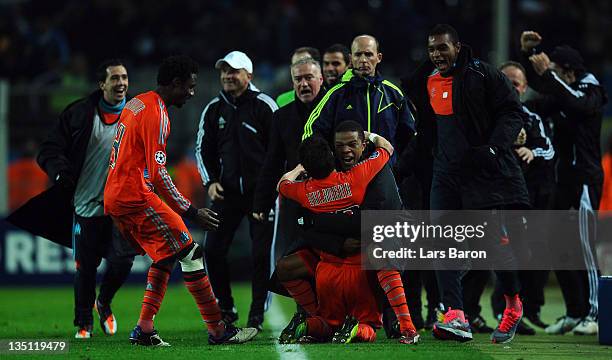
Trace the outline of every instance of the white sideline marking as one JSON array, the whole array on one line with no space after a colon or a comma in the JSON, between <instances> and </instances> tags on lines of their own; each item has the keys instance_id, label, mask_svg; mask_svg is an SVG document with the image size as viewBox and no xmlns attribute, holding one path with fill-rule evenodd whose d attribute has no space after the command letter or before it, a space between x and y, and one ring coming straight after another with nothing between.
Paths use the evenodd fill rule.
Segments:
<instances>
[{"instance_id":1,"label":"white sideline marking","mask_svg":"<svg viewBox=\"0 0 612 360\"><path fill-rule=\"evenodd\" d=\"M289 320L280 308L277 299L278 295L274 295L271 304L267 313L267 320L275 335L278 335L287 324ZM276 350L281 360L307 360L308 358L302 347L299 345L291 344L283 345L279 344L276 337L274 340Z\"/></svg>"}]
</instances>

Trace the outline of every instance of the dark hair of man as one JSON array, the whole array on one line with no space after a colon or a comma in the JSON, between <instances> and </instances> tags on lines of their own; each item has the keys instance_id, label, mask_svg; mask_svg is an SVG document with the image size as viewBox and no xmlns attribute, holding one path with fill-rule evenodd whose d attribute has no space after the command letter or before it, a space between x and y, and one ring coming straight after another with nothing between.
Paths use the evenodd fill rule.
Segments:
<instances>
[{"instance_id":1,"label":"dark hair of man","mask_svg":"<svg viewBox=\"0 0 612 360\"><path fill-rule=\"evenodd\" d=\"M346 120L337 125L335 129L335 133L344 132L357 132L358 134L359 139L363 142L365 141L365 137L364 130L361 124L355 121L351 120Z\"/></svg>"},{"instance_id":2,"label":"dark hair of man","mask_svg":"<svg viewBox=\"0 0 612 360\"><path fill-rule=\"evenodd\" d=\"M160 65L157 76L157 81L158 85L166 86L171 84L172 80L175 78L185 81L189 79L192 74L198 74L198 64L191 58L185 55L177 55L165 58Z\"/></svg>"},{"instance_id":3,"label":"dark hair of man","mask_svg":"<svg viewBox=\"0 0 612 360\"><path fill-rule=\"evenodd\" d=\"M324 54L331 53L338 53L336 52L342 53L343 58L346 64L349 64L349 60L350 50L346 46L342 44L337 43L332 45L325 49Z\"/></svg>"},{"instance_id":4,"label":"dark hair of man","mask_svg":"<svg viewBox=\"0 0 612 360\"><path fill-rule=\"evenodd\" d=\"M302 53L305 52L309 54L313 59L319 62L321 61L321 57L320 52L319 50L313 47L301 47L296 49L295 49L292 55L292 56L298 53Z\"/></svg>"},{"instance_id":5,"label":"dark hair of man","mask_svg":"<svg viewBox=\"0 0 612 360\"><path fill-rule=\"evenodd\" d=\"M502 71L507 68L510 67L514 67L520 70L521 71L526 75L526 71L522 64L518 63L520 62L512 61L508 61L503 63L499 66L499 70Z\"/></svg>"},{"instance_id":6,"label":"dark hair of man","mask_svg":"<svg viewBox=\"0 0 612 360\"><path fill-rule=\"evenodd\" d=\"M566 70L573 70L577 76L582 74L586 71L583 58L577 50L568 45L561 45L555 47L549 55L550 60Z\"/></svg>"},{"instance_id":7,"label":"dark hair of man","mask_svg":"<svg viewBox=\"0 0 612 360\"><path fill-rule=\"evenodd\" d=\"M441 35L448 34L450 39L451 40L453 44L455 44L459 42L459 36L457 32L451 25L445 24L436 24L430 31L428 35L429 36Z\"/></svg>"},{"instance_id":8,"label":"dark hair of man","mask_svg":"<svg viewBox=\"0 0 612 360\"><path fill-rule=\"evenodd\" d=\"M107 70L109 67L120 66L125 66L122 61L122 60L114 58L112 59L107 59L100 63L96 69L95 73L96 79L99 82L105 82L106 79L108 74L107 75Z\"/></svg>"},{"instance_id":9,"label":"dark hair of man","mask_svg":"<svg viewBox=\"0 0 612 360\"><path fill-rule=\"evenodd\" d=\"M302 141L298 150L298 156L300 162L310 177L317 179L325 179L335 168L335 159L328 142L324 138L316 134Z\"/></svg>"}]
</instances>

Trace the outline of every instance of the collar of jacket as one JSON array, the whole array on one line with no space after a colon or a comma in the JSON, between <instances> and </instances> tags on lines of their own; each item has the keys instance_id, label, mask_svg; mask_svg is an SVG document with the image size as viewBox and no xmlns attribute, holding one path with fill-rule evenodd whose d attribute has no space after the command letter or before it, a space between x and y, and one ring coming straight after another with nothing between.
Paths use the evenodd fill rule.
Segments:
<instances>
[{"instance_id":1,"label":"collar of jacket","mask_svg":"<svg viewBox=\"0 0 612 360\"><path fill-rule=\"evenodd\" d=\"M308 116L314 107L318 104L325 94L326 91L324 90L323 86L322 86L319 92L313 101L307 104L302 102L297 96L294 91L294 102L298 113L307 115L305 116L307 120Z\"/></svg>"},{"instance_id":2,"label":"collar of jacket","mask_svg":"<svg viewBox=\"0 0 612 360\"><path fill-rule=\"evenodd\" d=\"M88 95L88 101L95 106L97 106L99 102L103 95L103 94L102 90L98 89ZM127 98L126 101L128 100Z\"/></svg>"},{"instance_id":3,"label":"collar of jacket","mask_svg":"<svg viewBox=\"0 0 612 360\"><path fill-rule=\"evenodd\" d=\"M248 89L237 98L234 98L225 91L221 90L219 96L229 105L235 108L240 105L245 103L256 97L260 93L249 89Z\"/></svg>"},{"instance_id":4,"label":"collar of jacket","mask_svg":"<svg viewBox=\"0 0 612 360\"><path fill-rule=\"evenodd\" d=\"M103 91L99 89L94 91L87 96L87 101L91 103L92 106L97 107L100 100L103 96ZM126 94L126 103L130 101L133 97L128 94Z\"/></svg>"},{"instance_id":5,"label":"collar of jacket","mask_svg":"<svg viewBox=\"0 0 612 360\"><path fill-rule=\"evenodd\" d=\"M380 85L383 80L382 76L377 72L374 76L363 77L357 76L352 73L352 69L350 69L343 75L342 82L348 82L352 85L356 87L365 87L369 84L374 85Z\"/></svg>"}]
</instances>

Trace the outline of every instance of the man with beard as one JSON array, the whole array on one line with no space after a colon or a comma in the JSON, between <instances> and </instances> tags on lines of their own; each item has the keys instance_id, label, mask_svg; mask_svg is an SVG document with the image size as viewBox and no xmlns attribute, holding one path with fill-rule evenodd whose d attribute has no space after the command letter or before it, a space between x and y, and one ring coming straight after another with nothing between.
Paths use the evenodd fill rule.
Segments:
<instances>
[{"instance_id":1,"label":"man with beard","mask_svg":"<svg viewBox=\"0 0 612 360\"><path fill-rule=\"evenodd\" d=\"M341 81L342 77L347 70L350 64L350 55L349 50L345 45L339 44L334 44L325 49L323 56L323 76L326 88L330 89Z\"/></svg>"},{"instance_id":2,"label":"man with beard","mask_svg":"<svg viewBox=\"0 0 612 360\"><path fill-rule=\"evenodd\" d=\"M252 291L253 297L248 319L249 327L262 328L265 305L268 293L267 283L270 275L270 251L273 233L273 223L266 218L263 222L253 218L253 200L260 170L263 165L270 138L270 127L273 114L278 108L273 100L267 95L255 89L251 83L253 76L253 64L245 53L238 51L232 51L223 58L218 60L215 67L220 70L220 78L223 89L204 109L202 113L196 143L196 158L200 175L212 201L212 210L218 213L223 220L217 232L208 234L205 246L207 267L226 323L234 323L239 317L234 305L230 285L230 268L227 257L234 235L244 217L248 217L252 248L253 270L252 279Z\"/></svg>"}]
</instances>

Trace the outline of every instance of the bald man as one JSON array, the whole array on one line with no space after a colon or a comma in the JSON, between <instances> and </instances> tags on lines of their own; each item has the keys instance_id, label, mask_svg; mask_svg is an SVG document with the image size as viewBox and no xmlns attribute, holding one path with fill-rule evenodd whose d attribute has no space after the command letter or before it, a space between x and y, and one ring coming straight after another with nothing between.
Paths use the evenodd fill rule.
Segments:
<instances>
[{"instance_id":1,"label":"bald man","mask_svg":"<svg viewBox=\"0 0 612 360\"><path fill-rule=\"evenodd\" d=\"M303 140L316 132L333 144L333 129L340 123L346 120L353 120L361 124L366 131L378 134L389 140L400 155L414 132L414 120L403 94L399 87L382 77L376 69L383 58L378 41L372 35L361 35L354 38L351 45L351 56L352 68L346 72L339 83L330 89L326 95L312 111L304 128ZM396 162L394 157L392 163Z\"/></svg>"}]
</instances>

